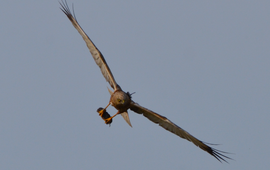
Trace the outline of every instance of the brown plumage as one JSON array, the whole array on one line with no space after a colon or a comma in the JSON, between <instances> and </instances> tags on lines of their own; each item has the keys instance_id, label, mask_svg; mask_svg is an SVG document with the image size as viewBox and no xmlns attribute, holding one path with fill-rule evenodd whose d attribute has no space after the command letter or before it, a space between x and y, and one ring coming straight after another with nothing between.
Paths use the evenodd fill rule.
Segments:
<instances>
[{"instance_id":1,"label":"brown plumage","mask_svg":"<svg viewBox=\"0 0 270 170\"><path fill-rule=\"evenodd\" d=\"M107 64L104 57L98 49L87 35L80 26L75 17L71 12L66 2L62 0L60 4L62 8L60 8L66 15L73 25L77 30L84 40L97 65L98 65L103 75L110 85L114 90L114 91L109 90L111 97L108 105L104 108L98 109L100 115L107 125L112 122L112 118L119 114L121 114L128 124L131 125L127 111L129 109L139 114L141 114L153 122L160 125L160 126L169 131L180 137L185 139L191 142L203 150L207 152L213 156L218 160L227 162L226 159L230 159L229 157L225 156L226 152L219 151L207 145L190 134L186 131L175 124L165 117L158 114L148 109L143 107L131 100L131 95L127 92L122 91L121 87L117 84L110 69ZM115 115L111 117L107 112L106 108L110 105L114 106L118 111Z\"/></svg>"}]
</instances>

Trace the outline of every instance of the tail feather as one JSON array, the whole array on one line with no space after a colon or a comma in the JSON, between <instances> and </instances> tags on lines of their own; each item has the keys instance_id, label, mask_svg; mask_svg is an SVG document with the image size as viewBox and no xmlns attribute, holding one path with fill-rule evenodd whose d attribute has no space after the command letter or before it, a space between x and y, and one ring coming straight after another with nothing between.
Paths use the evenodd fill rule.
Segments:
<instances>
[{"instance_id":1,"label":"tail feather","mask_svg":"<svg viewBox=\"0 0 270 170\"><path fill-rule=\"evenodd\" d=\"M121 113L122 116L127 123L132 127L129 117L128 113L126 112Z\"/></svg>"}]
</instances>

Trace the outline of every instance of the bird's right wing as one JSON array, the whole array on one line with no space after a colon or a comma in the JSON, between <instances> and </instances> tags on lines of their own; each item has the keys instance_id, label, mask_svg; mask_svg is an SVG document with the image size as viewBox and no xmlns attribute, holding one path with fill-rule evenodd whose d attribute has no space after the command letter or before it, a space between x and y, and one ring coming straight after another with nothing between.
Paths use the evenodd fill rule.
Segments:
<instances>
[{"instance_id":1,"label":"bird's right wing","mask_svg":"<svg viewBox=\"0 0 270 170\"><path fill-rule=\"evenodd\" d=\"M100 67L102 73L105 78L109 83L111 87L115 90L120 88L119 84L118 86L117 84L105 60L105 59L102 54L94 44L84 31L80 26L75 17L74 13L73 11L73 16L66 2L65 0L65 2L62 0L62 4L61 2L60 4L62 8L60 8L66 15L73 25L77 30L84 40L97 65Z\"/></svg>"},{"instance_id":2,"label":"bird's right wing","mask_svg":"<svg viewBox=\"0 0 270 170\"><path fill-rule=\"evenodd\" d=\"M215 149L211 147L210 147L203 142L199 140L190 134L186 131L175 124L165 117L158 114L148 109L141 106L133 101L131 101L130 108L133 111L137 113L142 114L147 118L153 122L158 124L165 129L173 133L178 136L187 140L193 143L197 146L203 150L207 152L213 156L218 160L221 161L221 160L227 162L225 159L231 159L221 153L227 153Z\"/></svg>"}]
</instances>

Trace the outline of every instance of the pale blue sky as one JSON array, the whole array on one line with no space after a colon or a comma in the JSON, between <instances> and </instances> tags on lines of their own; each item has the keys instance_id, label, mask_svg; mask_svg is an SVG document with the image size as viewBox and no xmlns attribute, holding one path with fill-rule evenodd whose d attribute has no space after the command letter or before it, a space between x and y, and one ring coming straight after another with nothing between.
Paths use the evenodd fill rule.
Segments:
<instances>
[{"instance_id":1,"label":"pale blue sky","mask_svg":"<svg viewBox=\"0 0 270 170\"><path fill-rule=\"evenodd\" d=\"M142 116L130 111L130 117L133 128L129 127L120 115L115 118L111 127L105 125L96 111L98 107L105 107L109 101L108 84L100 72L81 37L61 10L57 0L38 1L30 0L20 1L2 1L0 8L0 62L0 170L36 170L61 169L70 170L77 169L84 170L88 169L105 170L111 169L124 170L153 169L157 170L170 169L197 169L218 170L229 169L240 170L269 169L270 147L269 124L270 96L270 47L270 1L178 1L142 0L132 1L68 0L69 7L74 3L76 16L80 24L104 55L117 81L125 91L134 92L133 99L140 104L166 117L201 140L212 143L218 143L217 149L234 153L229 156L236 160L229 163L221 163L191 143L168 132ZM108 110L112 115L117 111L111 106Z\"/></svg>"}]
</instances>

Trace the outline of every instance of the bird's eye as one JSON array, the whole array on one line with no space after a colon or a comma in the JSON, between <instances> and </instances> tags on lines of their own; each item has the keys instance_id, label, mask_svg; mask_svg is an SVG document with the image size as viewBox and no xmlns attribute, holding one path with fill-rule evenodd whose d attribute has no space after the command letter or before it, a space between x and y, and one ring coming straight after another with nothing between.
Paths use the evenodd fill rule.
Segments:
<instances>
[{"instance_id":1,"label":"bird's eye","mask_svg":"<svg viewBox=\"0 0 270 170\"><path fill-rule=\"evenodd\" d=\"M119 103L124 104L124 100L118 99L117 100Z\"/></svg>"}]
</instances>

